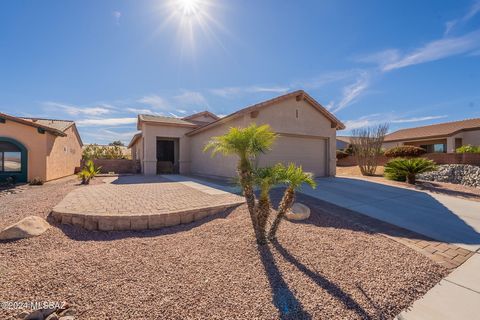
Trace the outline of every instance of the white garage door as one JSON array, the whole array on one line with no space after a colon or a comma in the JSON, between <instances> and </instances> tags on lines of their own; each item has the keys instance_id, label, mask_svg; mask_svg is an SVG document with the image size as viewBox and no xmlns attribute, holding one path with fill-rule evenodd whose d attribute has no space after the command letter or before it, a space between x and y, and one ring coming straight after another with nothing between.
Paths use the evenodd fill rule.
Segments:
<instances>
[{"instance_id":1,"label":"white garage door","mask_svg":"<svg viewBox=\"0 0 480 320\"><path fill-rule=\"evenodd\" d=\"M291 137L289 136L280 136L276 141L269 153L259 156L258 163L259 166L270 166L280 162L286 164L286 165L292 162L303 167L304 171L310 172L317 176L327 176L327 168L326 139L316 138Z\"/></svg>"}]
</instances>

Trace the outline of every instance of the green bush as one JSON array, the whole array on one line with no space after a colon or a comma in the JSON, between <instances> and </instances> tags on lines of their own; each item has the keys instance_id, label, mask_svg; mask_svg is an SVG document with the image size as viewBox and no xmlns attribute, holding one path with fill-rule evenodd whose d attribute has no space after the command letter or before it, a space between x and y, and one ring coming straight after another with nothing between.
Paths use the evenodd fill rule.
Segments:
<instances>
[{"instance_id":1,"label":"green bush","mask_svg":"<svg viewBox=\"0 0 480 320\"><path fill-rule=\"evenodd\" d=\"M406 181L410 184L415 184L416 180L416 174L437 170L436 165L434 161L424 158L398 158L389 161L385 166L384 172L384 176L388 179L400 181Z\"/></svg>"},{"instance_id":2,"label":"green bush","mask_svg":"<svg viewBox=\"0 0 480 320\"><path fill-rule=\"evenodd\" d=\"M100 171L101 167L97 167L92 160L88 160L82 169L78 174L79 179L81 179L81 183L84 184L89 184L91 179L93 179L96 175L100 173Z\"/></svg>"},{"instance_id":3,"label":"green bush","mask_svg":"<svg viewBox=\"0 0 480 320\"><path fill-rule=\"evenodd\" d=\"M119 145L103 146L92 144L84 147L82 155L82 160L99 159L128 159L128 156L124 154L122 149Z\"/></svg>"},{"instance_id":4,"label":"green bush","mask_svg":"<svg viewBox=\"0 0 480 320\"><path fill-rule=\"evenodd\" d=\"M406 145L404 146L400 146L391 148L385 151L384 154L387 157L391 157L395 158L400 157L418 157L426 153L426 150L422 148L413 146Z\"/></svg>"},{"instance_id":5,"label":"green bush","mask_svg":"<svg viewBox=\"0 0 480 320\"><path fill-rule=\"evenodd\" d=\"M456 149L456 152L459 153L480 153L480 146L464 145Z\"/></svg>"}]
</instances>

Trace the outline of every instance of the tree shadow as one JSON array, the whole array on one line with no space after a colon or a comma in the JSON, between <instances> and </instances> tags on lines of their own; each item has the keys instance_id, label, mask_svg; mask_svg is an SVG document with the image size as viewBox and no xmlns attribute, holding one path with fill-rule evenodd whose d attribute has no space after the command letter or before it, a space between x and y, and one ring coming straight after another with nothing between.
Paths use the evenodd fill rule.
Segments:
<instances>
[{"instance_id":1,"label":"tree shadow","mask_svg":"<svg viewBox=\"0 0 480 320\"><path fill-rule=\"evenodd\" d=\"M281 273L276 264L269 246L267 244L262 246L258 246L258 252L270 285L272 294L272 301L278 311L280 319L312 319L311 315L306 312L300 302L295 296L284 280Z\"/></svg>"},{"instance_id":2,"label":"tree shadow","mask_svg":"<svg viewBox=\"0 0 480 320\"><path fill-rule=\"evenodd\" d=\"M321 275L311 270L303 264L286 250L277 240L272 242L274 248L277 250L284 259L293 265L300 271L332 296L342 303L343 303L346 308L353 311L357 314L363 319L370 319L370 315L347 293L345 292L338 286Z\"/></svg>"}]
</instances>

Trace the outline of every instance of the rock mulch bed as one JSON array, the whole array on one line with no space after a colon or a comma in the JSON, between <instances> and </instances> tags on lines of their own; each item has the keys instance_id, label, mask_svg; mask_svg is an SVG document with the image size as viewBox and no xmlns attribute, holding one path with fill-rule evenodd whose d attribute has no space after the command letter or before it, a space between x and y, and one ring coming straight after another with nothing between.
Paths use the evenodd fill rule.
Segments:
<instances>
[{"instance_id":1,"label":"rock mulch bed","mask_svg":"<svg viewBox=\"0 0 480 320\"><path fill-rule=\"evenodd\" d=\"M473 187L480 188L480 166L467 165L457 164L452 164L448 165L439 165L437 171L430 172L418 175L417 178L421 180L443 182L458 184Z\"/></svg>"},{"instance_id":2,"label":"rock mulch bed","mask_svg":"<svg viewBox=\"0 0 480 320\"><path fill-rule=\"evenodd\" d=\"M312 210L310 218L301 222L285 222L280 226L278 243L258 249L254 243L247 210L245 204L231 211L186 225L181 225L156 231L92 232L71 226L57 225L39 237L0 244L0 301L66 301L77 306L76 319L271 319L275 318L294 319L391 319L425 293L447 274L447 270L417 252L374 232L324 211ZM37 213L42 216L54 202L52 198L42 203L40 194L33 194L21 201L9 200L0 210L0 215L22 213L27 200L42 206L29 206L29 214ZM16 316L23 310L0 310L1 320ZM68 184L49 191L59 196ZM298 201L314 207L307 197L299 196Z\"/></svg>"}]
</instances>

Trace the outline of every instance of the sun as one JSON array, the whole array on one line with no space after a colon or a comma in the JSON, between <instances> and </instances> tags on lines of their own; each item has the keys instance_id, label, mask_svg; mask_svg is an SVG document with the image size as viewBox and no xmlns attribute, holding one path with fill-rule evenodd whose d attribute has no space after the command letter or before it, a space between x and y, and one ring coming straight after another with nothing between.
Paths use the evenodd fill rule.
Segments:
<instances>
[{"instance_id":1,"label":"sun","mask_svg":"<svg viewBox=\"0 0 480 320\"><path fill-rule=\"evenodd\" d=\"M201 0L176 0L176 5L181 14L185 16L192 16L198 14L201 8Z\"/></svg>"}]
</instances>

